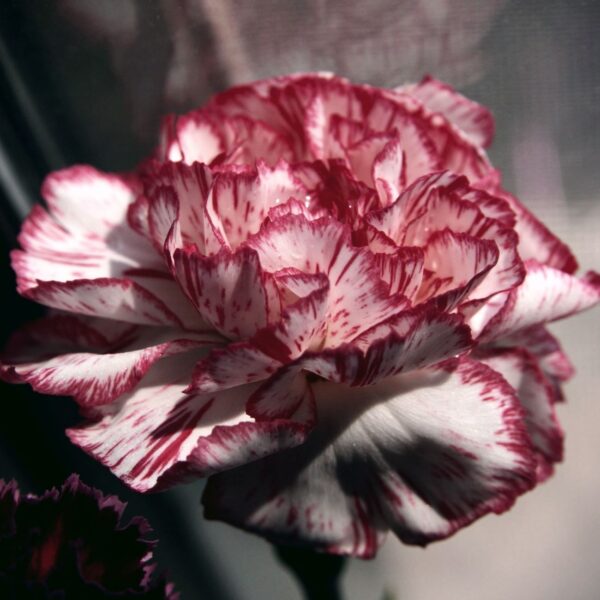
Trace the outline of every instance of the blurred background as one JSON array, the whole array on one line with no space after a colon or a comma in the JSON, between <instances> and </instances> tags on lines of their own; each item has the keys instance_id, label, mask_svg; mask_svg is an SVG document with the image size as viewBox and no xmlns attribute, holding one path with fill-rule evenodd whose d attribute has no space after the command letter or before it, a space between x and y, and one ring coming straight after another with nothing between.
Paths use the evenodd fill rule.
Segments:
<instances>
[{"instance_id":1,"label":"blurred background","mask_svg":"<svg viewBox=\"0 0 600 600\"><path fill-rule=\"evenodd\" d=\"M390 87L431 73L491 108L497 120L497 136L490 155L511 189L574 249L584 269L600 266L600 2L593 0L173 0L1 0L0 7L0 293L3 311L0 321L0 343L20 324L42 312L16 295L7 253L15 246L20 222L37 200L41 180L49 171L75 163L90 163L103 170L130 170L154 147L160 114L190 109L231 84L301 70L332 70L357 81ZM392 537L375 561L351 561L343 582L348 600L427 600L435 597L447 600L589 600L600 597L600 312L596 311L554 326L579 373L567 387L568 404L559 408L566 435L566 460L547 483L519 500L509 514L487 517L450 539L424 550L404 547ZM129 515L142 514L150 520L160 540L158 553L161 566L169 569L183 599L199 598L220 600L297 599L301 597L291 577L278 565L267 543L219 523L204 522L200 508L201 482L147 497L130 492L113 476L68 442L63 429L79 420L73 401L36 395L26 388L3 385L0 389L0 478L17 478L23 489L37 492L60 483L75 470L85 482L117 494L130 503Z\"/></svg>"}]
</instances>

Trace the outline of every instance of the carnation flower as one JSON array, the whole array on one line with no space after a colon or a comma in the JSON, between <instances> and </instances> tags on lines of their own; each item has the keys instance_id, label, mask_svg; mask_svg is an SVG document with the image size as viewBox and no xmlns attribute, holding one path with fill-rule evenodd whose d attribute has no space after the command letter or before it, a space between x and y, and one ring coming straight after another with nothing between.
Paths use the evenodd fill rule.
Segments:
<instances>
[{"instance_id":1,"label":"carnation flower","mask_svg":"<svg viewBox=\"0 0 600 600\"><path fill-rule=\"evenodd\" d=\"M83 484L76 475L72 475L59 490L52 489L39 496L29 494L22 497L15 481L7 483L0 479L0 593L3 598L131 598L135 597L177 600L178 596L164 580L152 582L152 549L155 543L147 539L152 530L144 519L137 517L124 524L122 517L125 506L116 496L105 496L100 492Z\"/></svg>"},{"instance_id":2,"label":"carnation flower","mask_svg":"<svg viewBox=\"0 0 600 600\"><path fill-rule=\"evenodd\" d=\"M231 89L190 114L165 119L157 154L128 176L101 173L90 167L76 167L49 175L42 190L48 208L36 207L25 222L13 260L20 293L55 310L14 337L2 368L5 379L29 383L40 392L74 396L87 420L67 435L136 490L149 491L192 477L211 476L204 495L206 514L283 542L306 544L328 552L372 556L390 528L406 543L421 544L446 537L489 511L500 512L549 475L562 454L562 433L555 414L561 383L572 374L572 366L545 324L588 308L600 299L599 275L574 276L578 264L568 248L503 188L484 151L494 135L490 112L432 78L387 91L319 73L271 79Z\"/></svg>"}]
</instances>

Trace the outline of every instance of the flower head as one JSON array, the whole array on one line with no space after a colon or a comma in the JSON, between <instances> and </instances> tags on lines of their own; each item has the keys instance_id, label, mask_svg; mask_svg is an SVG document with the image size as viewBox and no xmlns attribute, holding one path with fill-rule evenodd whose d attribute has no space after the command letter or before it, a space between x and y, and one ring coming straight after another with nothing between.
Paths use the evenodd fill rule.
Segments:
<instances>
[{"instance_id":1,"label":"flower head","mask_svg":"<svg viewBox=\"0 0 600 600\"><path fill-rule=\"evenodd\" d=\"M324 74L277 78L231 89L189 115L165 119L157 154L128 176L108 175L83 166L51 174L41 190L49 209L35 208L25 224L13 260L21 293L56 310L15 337L3 367L4 378L27 382L41 392L74 396L88 420L69 432L69 437L138 491L154 489L194 476L211 476L204 499L207 513L281 541L307 543L326 551L371 556L389 528L409 544L441 539L489 511L503 512L522 493L550 474L562 451L562 434L554 413L562 381L571 375L570 363L544 324L592 306L600 297L599 276L574 277L577 264L570 250L504 188L484 151L494 133L489 111L432 78L393 90L382 90Z\"/></svg>"},{"instance_id":2,"label":"flower head","mask_svg":"<svg viewBox=\"0 0 600 600\"><path fill-rule=\"evenodd\" d=\"M3 598L33 597L38 598L73 597L82 598L106 598L135 597L177 600L171 586L163 581L151 583L154 566L152 556L153 542L147 538L151 531L145 519L137 517L126 524L121 520L125 505L113 496L106 497L98 491L83 484L76 475L72 475L59 490L52 489L39 496L31 494L21 495L15 482L6 483L0 479L0 590Z\"/></svg>"}]
</instances>

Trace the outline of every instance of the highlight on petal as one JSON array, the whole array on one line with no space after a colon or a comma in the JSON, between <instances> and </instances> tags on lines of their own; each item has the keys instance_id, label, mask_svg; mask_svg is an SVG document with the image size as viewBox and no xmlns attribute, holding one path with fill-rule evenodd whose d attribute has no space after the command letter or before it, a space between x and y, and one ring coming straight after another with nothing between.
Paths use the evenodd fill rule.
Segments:
<instances>
[{"instance_id":1,"label":"highlight on petal","mask_svg":"<svg viewBox=\"0 0 600 600\"><path fill-rule=\"evenodd\" d=\"M104 236L124 222L128 207L135 197L135 192L125 179L115 175L103 173L89 166L76 166L51 173L44 181L41 192L48 205L50 212L59 225L73 234L86 234L92 239ZM90 214L98 215L96 219L90 219Z\"/></svg>"},{"instance_id":2,"label":"highlight on petal","mask_svg":"<svg viewBox=\"0 0 600 600\"><path fill-rule=\"evenodd\" d=\"M159 154L160 159L174 162L183 161L189 165L197 162L209 164L225 150L225 142L222 135L219 131L217 124L206 112L199 111L185 116L178 117L170 116L164 119L162 124Z\"/></svg>"},{"instance_id":3,"label":"highlight on petal","mask_svg":"<svg viewBox=\"0 0 600 600\"><path fill-rule=\"evenodd\" d=\"M18 292L23 293L37 285L38 281L58 281L65 282L77 279L90 279L121 276L126 271L133 268L160 269L161 263L154 254L150 245L130 228L126 221L127 210L135 195L135 185L119 177L102 173L90 167L79 166L52 173L43 184L42 193L48 202L49 212L37 205L25 220L18 240L23 250L12 251L13 268L17 274ZM98 214L98 219L91 219L90 214Z\"/></svg>"},{"instance_id":4,"label":"highlight on petal","mask_svg":"<svg viewBox=\"0 0 600 600\"><path fill-rule=\"evenodd\" d=\"M368 388L351 388L329 383L314 384L319 423L303 445L210 478L203 499L206 517L221 519L279 542L305 544L324 551L366 557L373 556L388 529L392 529L404 542L422 545L448 536L488 512L502 512L535 483L535 466L520 404L511 387L495 371L473 360L463 359L439 367L390 378Z\"/></svg>"},{"instance_id":5,"label":"highlight on petal","mask_svg":"<svg viewBox=\"0 0 600 600\"><path fill-rule=\"evenodd\" d=\"M155 364L146 375L135 390L121 397L113 404L95 408L90 414L91 422L67 431L71 440L108 467L127 484L139 491L147 491L233 467L303 442L308 430L307 418L302 407L288 419L257 423L245 413L245 402L257 386L247 386L210 394L188 394L184 392L194 363L198 360L200 354L192 352L185 355L167 358Z\"/></svg>"}]
</instances>

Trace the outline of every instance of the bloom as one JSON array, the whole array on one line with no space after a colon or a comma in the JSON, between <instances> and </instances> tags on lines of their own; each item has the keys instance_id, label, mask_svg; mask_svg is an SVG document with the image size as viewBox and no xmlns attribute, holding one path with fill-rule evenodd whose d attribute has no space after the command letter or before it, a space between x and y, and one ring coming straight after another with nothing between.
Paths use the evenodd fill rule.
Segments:
<instances>
[{"instance_id":1,"label":"bloom","mask_svg":"<svg viewBox=\"0 0 600 600\"><path fill-rule=\"evenodd\" d=\"M600 297L600 277L592 273L576 278L576 258L518 200L504 190L484 151L494 133L490 112L434 79L388 91L317 73L273 79L231 89L189 115L165 119L157 154L128 176L106 175L86 166L50 174L42 190L49 212L37 207L25 223L13 261L21 293L56 310L52 315L15 336L2 369L5 379L27 382L41 392L73 395L88 421L69 432L70 438L140 492L195 476L211 476L204 497L206 513L277 540L308 544L330 552L372 556L389 528L407 543L422 544L445 537L486 513L506 510L516 497L549 475L562 450L562 434L554 412L562 381L571 376L572 366L544 324L593 306Z\"/></svg>"},{"instance_id":2,"label":"bloom","mask_svg":"<svg viewBox=\"0 0 600 600\"><path fill-rule=\"evenodd\" d=\"M7 483L0 479L0 589L4 598L31 597L42 598L66 595L70 597L100 598L111 597L178 598L171 586L163 581L152 582L151 577L155 567L152 561L153 542L147 538L151 530L144 518L136 517L126 524L121 521L125 505L114 496L105 496L100 492L81 483L77 475L72 475L59 490L52 489L39 496L29 494L22 497L15 481Z\"/></svg>"}]
</instances>

